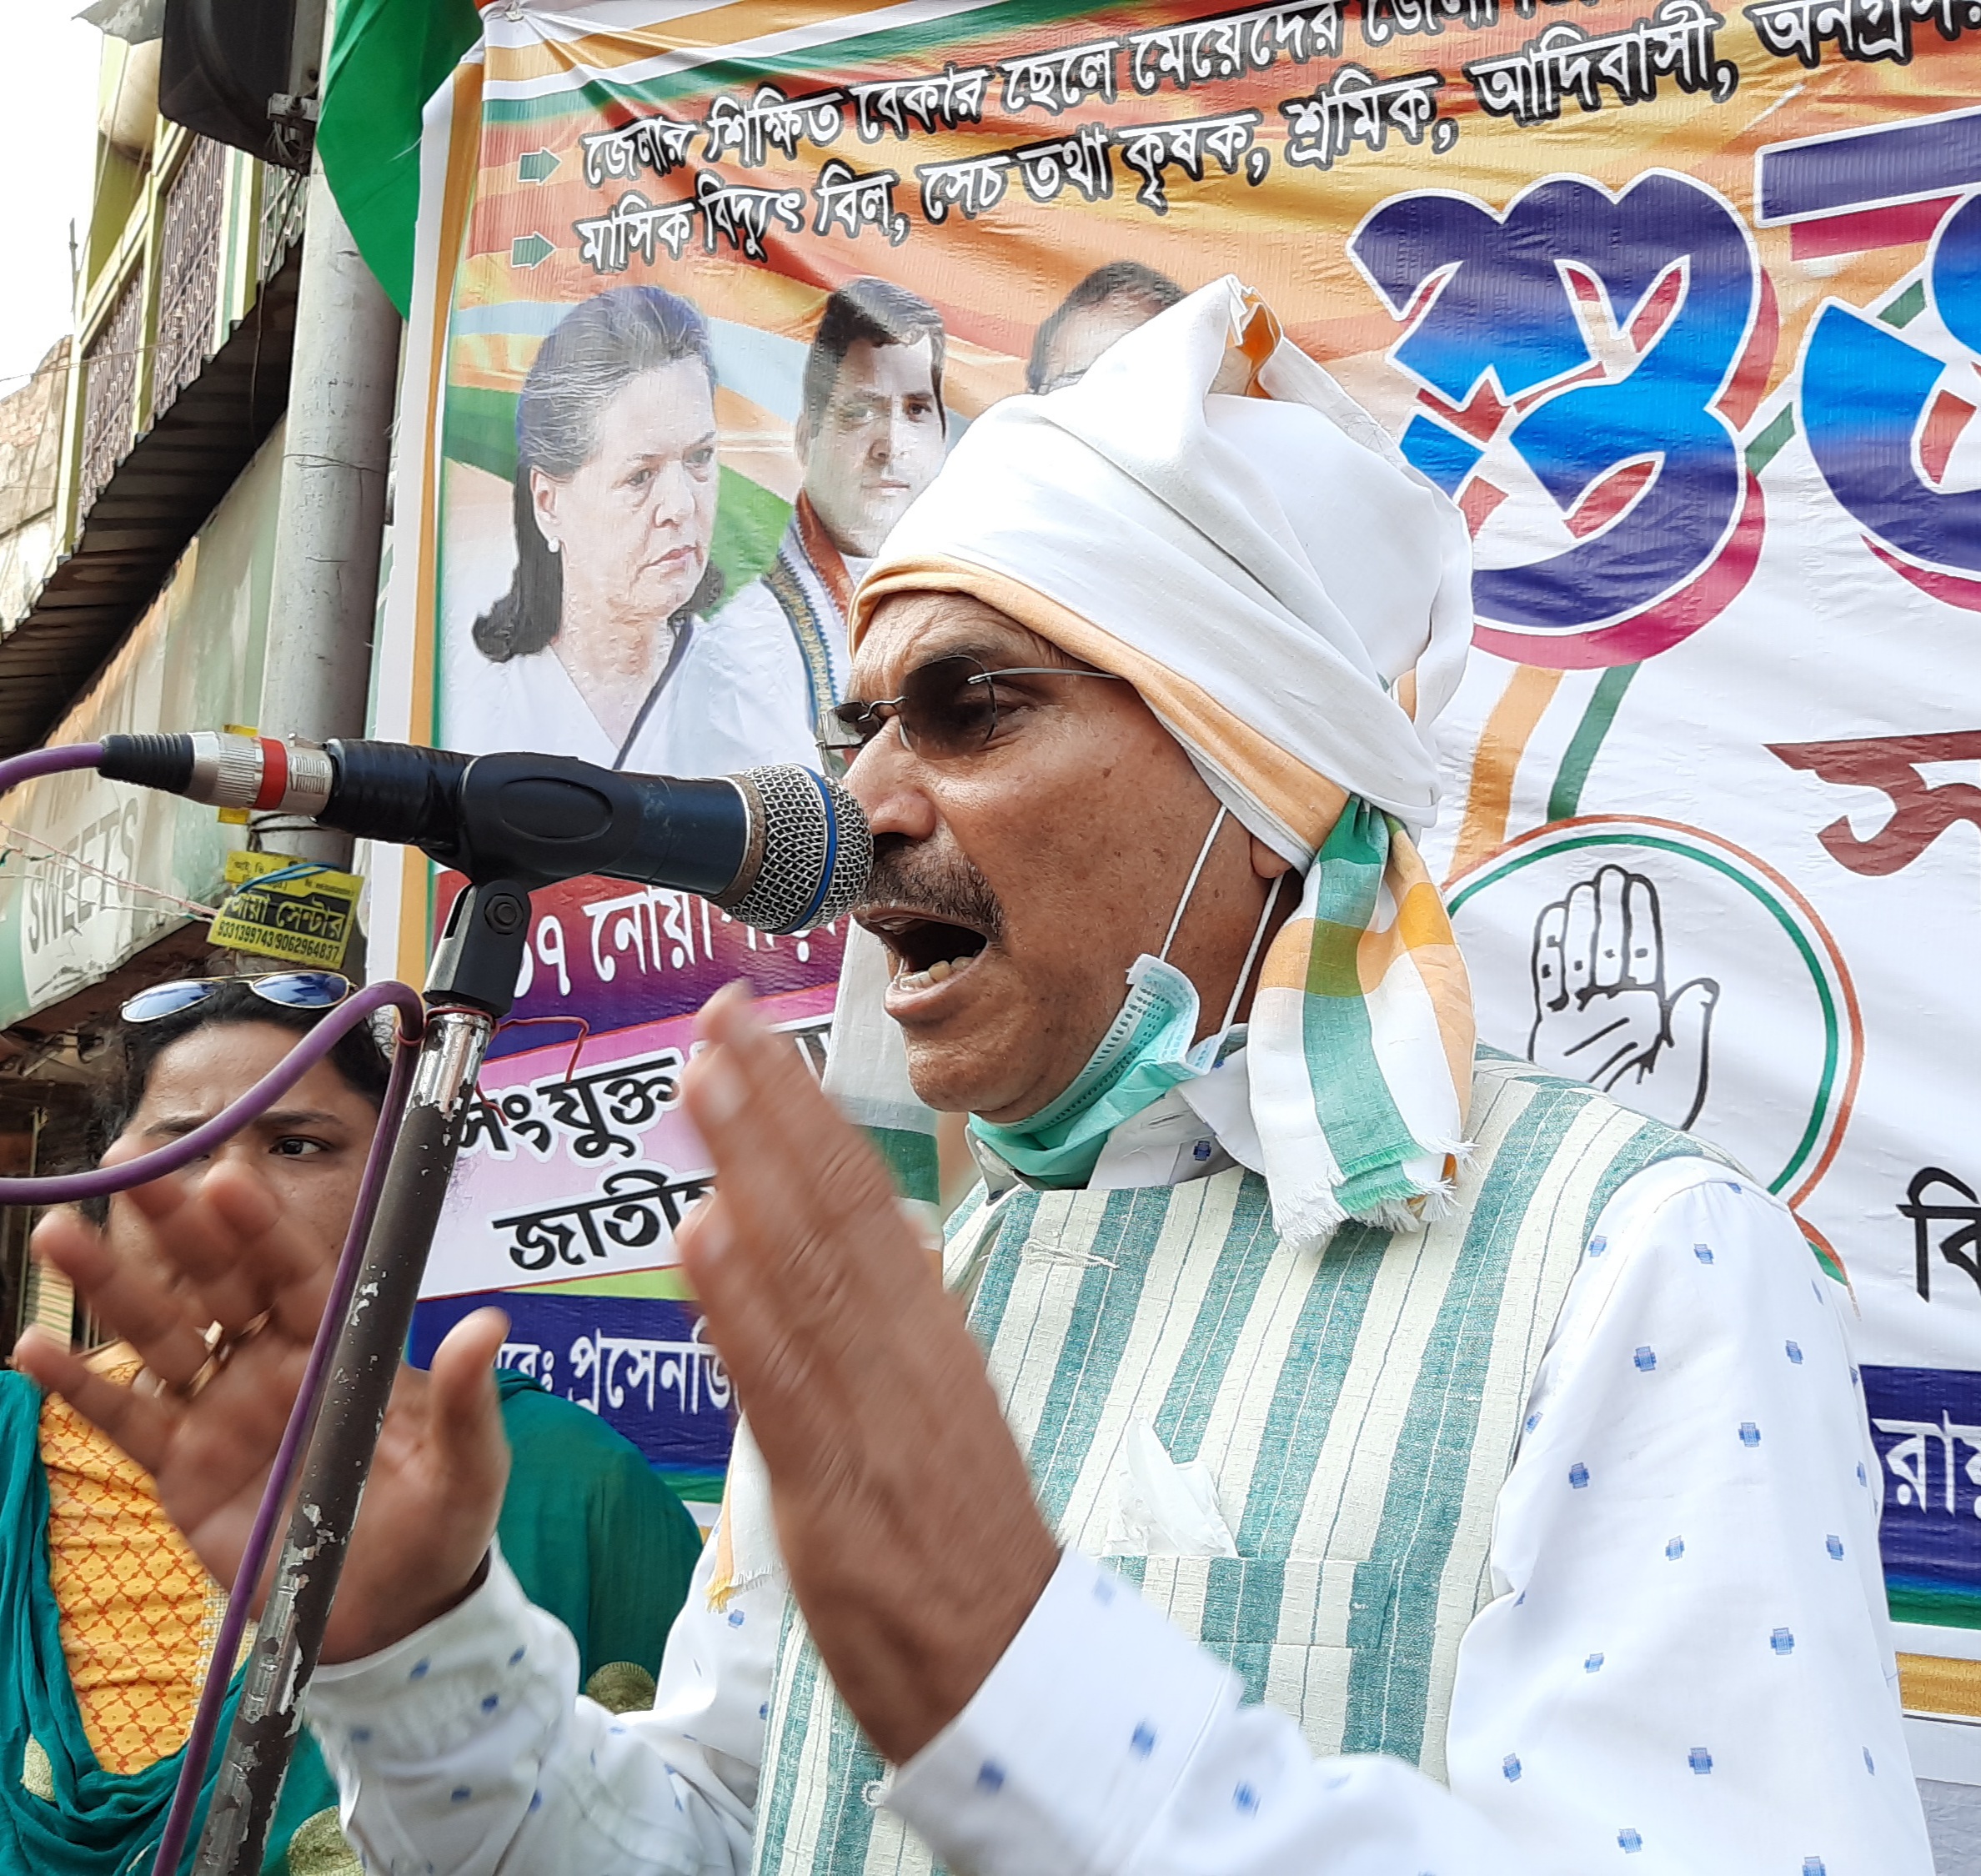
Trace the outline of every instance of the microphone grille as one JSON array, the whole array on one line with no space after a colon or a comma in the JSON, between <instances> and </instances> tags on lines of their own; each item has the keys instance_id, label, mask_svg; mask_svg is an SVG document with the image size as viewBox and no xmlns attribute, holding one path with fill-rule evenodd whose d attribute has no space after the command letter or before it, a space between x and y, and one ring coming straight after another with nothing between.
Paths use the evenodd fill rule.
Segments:
<instances>
[{"instance_id":1,"label":"microphone grille","mask_svg":"<svg viewBox=\"0 0 1981 1876\"><path fill-rule=\"evenodd\" d=\"M797 765L779 765L755 768L737 777L760 824L753 846L762 855L755 872L717 900L735 919L764 930L784 934L826 924L845 916L865 890L872 860L872 836L862 808L842 785Z\"/></svg>"}]
</instances>

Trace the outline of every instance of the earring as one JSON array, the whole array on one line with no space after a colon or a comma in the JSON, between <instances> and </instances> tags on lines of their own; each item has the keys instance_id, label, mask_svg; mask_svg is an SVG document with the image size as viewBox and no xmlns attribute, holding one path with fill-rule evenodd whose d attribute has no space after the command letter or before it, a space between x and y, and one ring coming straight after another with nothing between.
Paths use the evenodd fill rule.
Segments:
<instances>
[{"instance_id":1,"label":"earring","mask_svg":"<svg viewBox=\"0 0 1981 1876\"><path fill-rule=\"evenodd\" d=\"M549 553L555 554L560 551L560 543L557 539L546 538L546 545Z\"/></svg>"}]
</instances>

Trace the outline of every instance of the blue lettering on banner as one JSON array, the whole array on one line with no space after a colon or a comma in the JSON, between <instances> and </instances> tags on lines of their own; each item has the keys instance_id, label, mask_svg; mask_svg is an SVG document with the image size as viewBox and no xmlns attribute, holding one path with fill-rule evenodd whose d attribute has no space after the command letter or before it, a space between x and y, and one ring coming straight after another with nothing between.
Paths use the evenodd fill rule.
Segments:
<instances>
[{"instance_id":1,"label":"blue lettering on banner","mask_svg":"<svg viewBox=\"0 0 1981 1876\"><path fill-rule=\"evenodd\" d=\"M1654 464L1653 480L1617 522L1566 551L1520 566L1480 569L1473 592L1482 617L1533 630L1571 632L1639 611L1689 580L1712 561L1739 511L1745 478L1735 431L1714 407L1740 359L1758 303L1758 265L1744 224L1715 191L1683 176L1653 171L1616 194L1583 179L1552 178L1522 193L1502 217L1477 199L1442 192L1412 193L1382 204L1351 238L1350 252L1399 319L1435 280L1428 303L1391 357L1454 410L1465 407L1489 374L1507 402L1558 384L1514 422L1506 438L1566 516L1599 481L1633 462ZM1676 268L1682 276L1675 309L1625 375L1604 382L1561 384L1597 365L1563 268L1574 267L1602 288L1616 327L1623 330ZM1403 452L1427 474L1454 494L1483 451L1422 411L1403 436Z\"/></svg>"},{"instance_id":2,"label":"blue lettering on banner","mask_svg":"<svg viewBox=\"0 0 1981 1876\"><path fill-rule=\"evenodd\" d=\"M1975 1542L1981 1519L1981 1372L1863 1366L1861 1373L1873 1437L1883 1464L1883 1511L1879 1538L1893 1614L1901 1619L1981 1628L1981 1546Z\"/></svg>"},{"instance_id":3,"label":"blue lettering on banner","mask_svg":"<svg viewBox=\"0 0 1981 1876\"><path fill-rule=\"evenodd\" d=\"M1757 218L1763 225L1963 192L1981 182L1981 112L1967 112L1875 127L1764 148L1758 153Z\"/></svg>"},{"instance_id":4,"label":"blue lettering on banner","mask_svg":"<svg viewBox=\"0 0 1981 1876\"><path fill-rule=\"evenodd\" d=\"M1834 498L1881 543L1918 561L1965 573L1981 573L1981 490L1942 491L1922 478L1913 447L1948 365L1943 357L1903 339L1889 324L1834 302L1816 320L1805 352L1801 379L1800 410L1812 453ZM1981 354L1981 197L1969 197L1948 216L1937 232L1927 272L1930 303L1947 334L1973 354Z\"/></svg>"},{"instance_id":5,"label":"blue lettering on banner","mask_svg":"<svg viewBox=\"0 0 1981 1876\"><path fill-rule=\"evenodd\" d=\"M409 1348L413 1365L424 1367L449 1328L478 1307L499 1306L510 1317L510 1328L498 1364L536 1379L549 1392L599 1414L655 1463L674 1474L705 1472L714 1482L727 1463L734 1427L733 1394L726 1369L706 1337L700 1313L693 1303L652 1298L573 1296L522 1291L474 1294L431 1300L418 1307Z\"/></svg>"}]
</instances>

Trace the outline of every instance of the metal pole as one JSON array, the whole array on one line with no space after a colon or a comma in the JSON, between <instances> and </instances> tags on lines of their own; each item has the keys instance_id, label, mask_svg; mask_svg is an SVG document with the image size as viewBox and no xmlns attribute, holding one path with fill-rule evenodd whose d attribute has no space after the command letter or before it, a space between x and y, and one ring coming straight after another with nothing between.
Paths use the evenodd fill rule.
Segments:
<instances>
[{"instance_id":1,"label":"metal pole","mask_svg":"<svg viewBox=\"0 0 1981 1876\"><path fill-rule=\"evenodd\" d=\"M301 1720L302 1698L316 1666L344 1557L395 1378L484 1055L518 974L531 909L526 891L505 879L473 881L454 902L424 993L429 1011L409 1097L354 1291L355 1302L335 1347L268 1598L259 1623L194 1864L194 1876L259 1876L268 1834Z\"/></svg>"},{"instance_id":2,"label":"metal pole","mask_svg":"<svg viewBox=\"0 0 1981 1876\"><path fill-rule=\"evenodd\" d=\"M263 1868L265 1843L301 1720L300 1698L314 1668L425 1265L425 1252L446 1195L464 1121L494 1019L482 1011L459 1008L439 1011L429 1018L404 1122L355 1287L356 1302L336 1348L323 1407L316 1422L267 1606L259 1625L199 1846L194 1876L253 1876Z\"/></svg>"},{"instance_id":3,"label":"metal pole","mask_svg":"<svg viewBox=\"0 0 1981 1876\"><path fill-rule=\"evenodd\" d=\"M402 321L357 248L318 160L310 173L258 728L263 734L322 740L364 735ZM344 868L350 860L351 839L334 830L278 824L263 835L265 848ZM334 9L327 8L323 59L327 68Z\"/></svg>"}]
</instances>

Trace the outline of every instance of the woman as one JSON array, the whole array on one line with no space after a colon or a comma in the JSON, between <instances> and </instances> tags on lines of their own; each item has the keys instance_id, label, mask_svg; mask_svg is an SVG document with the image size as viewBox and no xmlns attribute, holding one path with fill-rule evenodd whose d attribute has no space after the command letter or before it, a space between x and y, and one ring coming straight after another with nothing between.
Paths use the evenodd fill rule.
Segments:
<instances>
[{"instance_id":1,"label":"woman","mask_svg":"<svg viewBox=\"0 0 1981 1876\"><path fill-rule=\"evenodd\" d=\"M0 1372L0 1871L87 1876L149 1871L225 1600L163 1513L148 1477L61 1399L43 1396L24 1374ZM618 1708L651 1700L652 1676L700 1547L694 1522L629 1443L588 1412L506 1373L499 1377L513 1459L499 1539L534 1599L571 1628L595 1693ZM165 1143L215 1114L263 1076L350 988L328 972L288 972L266 978L200 981L158 986L128 1003L101 1098L98 1137L120 1159ZM283 1100L178 1178L193 1183L216 1163L251 1172L328 1272L347 1229L385 1087L386 1063L370 1032L362 1028L347 1035ZM334 1785L308 1737L298 1743L269 1843L264 1873L357 1871L336 1825ZM93 1223L110 1248L128 1240L128 1200L98 1206ZM128 1382L140 1366L127 1344L90 1357L98 1371Z\"/></svg>"},{"instance_id":2,"label":"woman","mask_svg":"<svg viewBox=\"0 0 1981 1876\"><path fill-rule=\"evenodd\" d=\"M513 507L517 562L509 589L474 624L471 645L452 648L444 703L446 740L462 750L528 749L577 756L609 766L690 775L722 774L770 761L818 763L798 646L775 619L708 618L723 589L711 556L720 484L713 361L706 321L690 301L652 286L614 288L572 308L544 342L526 377L516 413L518 462Z\"/></svg>"}]
</instances>

